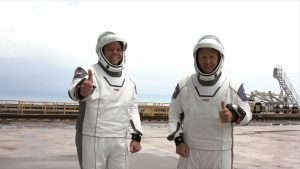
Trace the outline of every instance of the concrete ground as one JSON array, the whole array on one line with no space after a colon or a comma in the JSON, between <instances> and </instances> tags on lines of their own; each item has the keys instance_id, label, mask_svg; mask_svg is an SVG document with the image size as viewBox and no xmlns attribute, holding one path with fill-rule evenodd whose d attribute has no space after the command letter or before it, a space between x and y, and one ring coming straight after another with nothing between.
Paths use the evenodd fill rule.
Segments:
<instances>
[{"instance_id":1,"label":"concrete ground","mask_svg":"<svg viewBox=\"0 0 300 169\"><path fill-rule=\"evenodd\" d=\"M0 123L0 169L79 169L74 141L75 130L73 122L59 121L49 121L41 122L35 121ZM235 140L234 155L234 168L239 169L296 169L300 168L300 125L272 125L261 123L265 125L259 124L255 125L235 127L234 134ZM142 142L142 150L138 153L129 155L130 163L130 169L175 169L177 165L177 161L178 157L175 153L175 148L174 143L166 140L167 132L167 124L164 122L159 123L143 122L144 136Z\"/></svg>"},{"instance_id":2,"label":"concrete ground","mask_svg":"<svg viewBox=\"0 0 300 169\"><path fill-rule=\"evenodd\" d=\"M80 169L78 164L77 155L66 155L64 156L54 156L30 158L26 157L27 158L0 158L0 163L1 169ZM141 153L137 155L130 155L130 169L175 169L177 164L177 158L166 157L162 158L158 156L151 154L145 154Z\"/></svg>"}]
</instances>

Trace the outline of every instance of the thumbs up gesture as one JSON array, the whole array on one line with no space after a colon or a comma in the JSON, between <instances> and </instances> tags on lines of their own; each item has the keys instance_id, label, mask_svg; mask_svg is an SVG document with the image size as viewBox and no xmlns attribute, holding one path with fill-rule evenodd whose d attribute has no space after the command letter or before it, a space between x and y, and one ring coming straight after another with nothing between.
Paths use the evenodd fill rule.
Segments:
<instances>
[{"instance_id":1,"label":"thumbs up gesture","mask_svg":"<svg viewBox=\"0 0 300 169\"><path fill-rule=\"evenodd\" d=\"M88 72L88 79L85 80L82 84L80 88L80 95L84 97L87 97L92 93L93 89L93 73L91 69L89 69Z\"/></svg>"},{"instance_id":2,"label":"thumbs up gesture","mask_svg":"<svg viewBox=\"0 0 300 169\"><path fill-rule=\"evenodd\" d=\"M220 118L223 123L226 123L231 122L232 118L233 117L231 112L226 108L225 103L226 102L221 102L221 111L219 113Z\"/></svg>"}]
</instances>

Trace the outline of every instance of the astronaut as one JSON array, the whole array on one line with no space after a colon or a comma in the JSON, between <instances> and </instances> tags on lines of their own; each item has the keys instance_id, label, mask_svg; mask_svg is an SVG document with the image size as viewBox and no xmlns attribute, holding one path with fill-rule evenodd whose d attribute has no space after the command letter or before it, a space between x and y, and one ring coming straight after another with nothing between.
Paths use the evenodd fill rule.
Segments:
<instances>
[{"instance_id":1,"label":"astronaut","mask_svg":"<svg viewBox=\"0 0 300 169\"><path fill-rule=\"evenodd\" d=\"M220 40L215 35L205 35L198 41L193 50L195 73L179 81L172 96L169 115L169 133L168 140L175 141L176 149L176 153L180 155L178 163L178 169L229 169L233 168L233 125L247 125L252 118L250 107L247 100L242 83L232 78L227 74L222 71L224 60L224 49Z\"/></svg>"},{"instance_id":2,"label":"astronaut","mask_svg":"<svg viewBox=\"0 0 300 169\"><path fill-rule=\"evenodd\" d=\"M80 167L83 169L128 169L128 158L127 135L129 130L131 135L130 152L134 153L139 151L141 147L140 143L142 134L142 130L140 118L138 110L138 105L136 87L135 83L131 76L127 73L123 66L125 59L125 51L127 47L127 42L122 38L111 32L105 32L99 35L96 47L96 52L99 59L97 63L88 68L79 67L75 70L75 74L71 85L68 92L71 99L79 102L79 112L76 127L76 138L75 138Z\"/></svg>"}]
</instances>

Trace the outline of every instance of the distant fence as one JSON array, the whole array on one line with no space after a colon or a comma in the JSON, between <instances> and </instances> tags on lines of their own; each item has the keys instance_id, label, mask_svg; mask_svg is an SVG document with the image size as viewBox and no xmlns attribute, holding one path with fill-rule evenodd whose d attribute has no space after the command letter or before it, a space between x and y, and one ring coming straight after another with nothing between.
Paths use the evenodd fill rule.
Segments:
<instances>
[{"instance_id":1,"label":"distant fence","mask_svg":"<svg viewBox=\"0 0 300 169\"><path fill-rule=\"evenodd\" d=\"M77 118L79 110L79 104L76 102L56 102L34 101L7 100L0 100L0 118L58 118L73 119ZM163 120L167 121L168 119L169 107L170 109L169 103L149 102L138 102L138 108L141 120ZM253 114L253 120L259 119L264 120L268 119L271 120L277 119L278 120L300 120L300 113L292 114L277 114L269 112L270 113Z\"/></svg>"},{"instance_id":2,"label":"distant fence","mask_svg":"<svg viewBox=\"0 0 300 169\"><path fill-rule=\"evenodd\" d=\"M78 107L78 103L74 102L50 102L34 101L30 101L8 100L0 100L0 116L3 117L38 117L49 116L58 117L58 116L65 117L76 117L78 113L79 108Z\"/></svg>"},{"instance_id":3,"label":"distant fence","mask_svg":"<svg viewBox=\"0 0 300 169\"><path fill-rule=\"evenodd\" d=\"M79 111L79 104L76 102L55 102L35 101L31 101L9 100L0 100L0 118L58 118L76 118ZM139 112L142 120L145 119L158 119L167 120L169 108L169 103L144 102L138 102Z\"/></svg>"}]
</instances>

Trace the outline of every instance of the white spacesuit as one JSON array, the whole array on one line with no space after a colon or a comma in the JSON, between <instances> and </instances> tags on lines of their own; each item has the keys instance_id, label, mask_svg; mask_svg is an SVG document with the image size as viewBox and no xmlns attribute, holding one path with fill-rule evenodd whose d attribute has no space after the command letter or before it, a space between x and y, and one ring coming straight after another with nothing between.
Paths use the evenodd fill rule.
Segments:
<instances>
[{"instance_id":1,"label":"white spacesuit","mask_svg":"<svg viewBox=\"0 0 300 169\"><path fill-rule=\"evenodd\" d=\"M173 94L170 106L169 119L169 133L168 140L174 140L176 145L183 143L189 148L189 154L186 158L181 156L179 160L178 169L228 169L232 168L233 132L233 124L239 124L244 125L249 123L252 117L249 104L247 102L242 83L232 79L221 71L224 60L223 46L217 37L209 35L201 38L194 48L194 62L196 73L179 81ZM212 48L219 51L220 57L218 65L213 72L208 74L203 72L199 67L197 61L197 51L201 48ZM230 110L233 115L232 123L222 123L219 116L221 109L221 102L225 102L228 106L232 106Z\"/></svg>"},{"instance_id":2,"label":"white spacesuit","mask_svg":"<svg viewBox=\"0 0 300 169\"><path fill-rule=\"evenodd\" d=\"M142 130L138 109L138 105L135 83L129 75L123 68L123 64L125 60L124 52L125 52L127 45L126 41L111 32L104 32L99 36L96 48L97 53L99 58L99 62L86 69L79 67L76 69L72 84L69 89L69 94L70 98L76 101L79 101L80 111L78 117L76 128L77 129L76 138L76 143L80 165L84 169L124 169L128 168L127 148L127 143L126 139L128 130L132 135L132 139L139 142L141 140ZM105 45L117 41L122 42L123 54L123 58L120 64L116 65L111 64L105 57L102 49ZM88 69L92 70L93 74L93 82L94 88L91 95L85 98L80 95L80 87L83 81L87 79Z\"/></svg>"}]
</instances>

